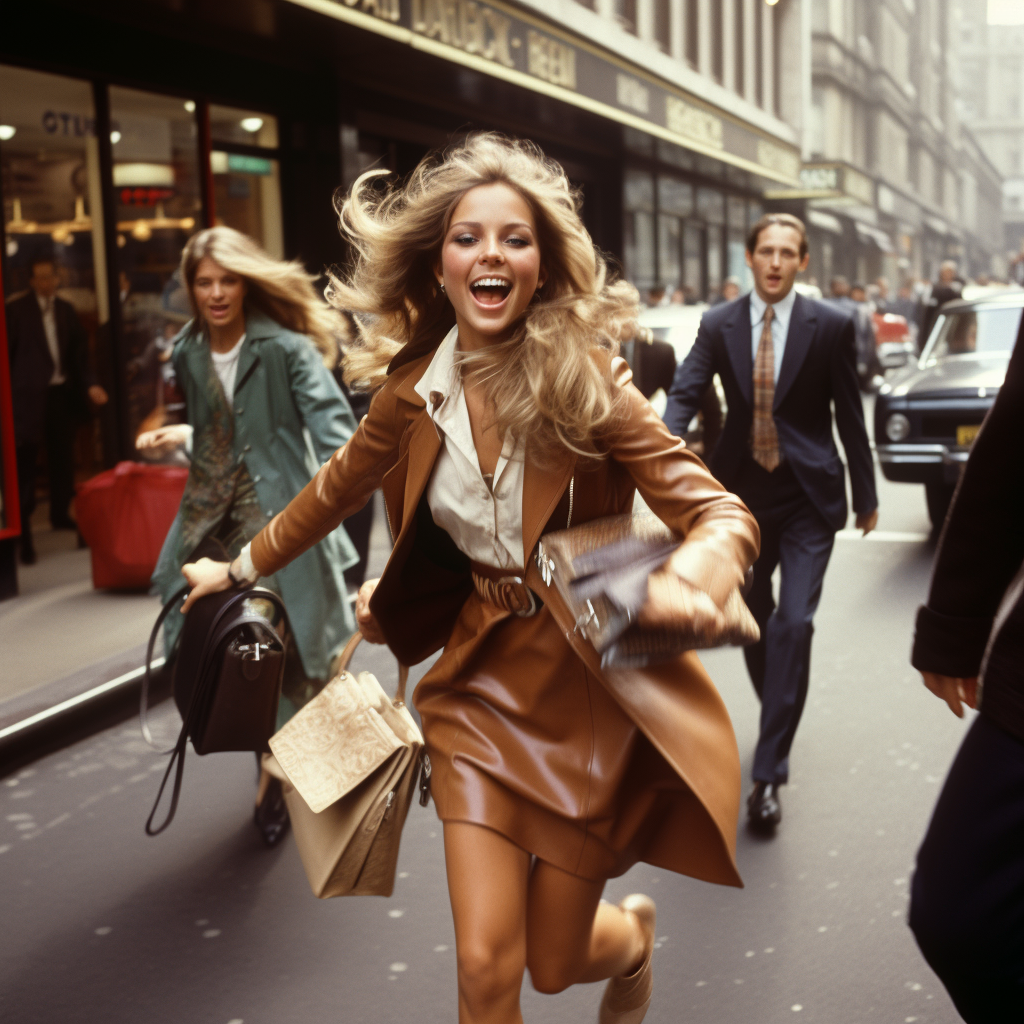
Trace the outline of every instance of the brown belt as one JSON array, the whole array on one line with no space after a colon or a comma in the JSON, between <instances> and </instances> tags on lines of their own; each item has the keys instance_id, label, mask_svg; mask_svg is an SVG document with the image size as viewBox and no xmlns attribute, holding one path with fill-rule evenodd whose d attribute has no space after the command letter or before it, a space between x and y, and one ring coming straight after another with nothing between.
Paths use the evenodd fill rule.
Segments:
<instances>
[{"instance_id":1,"label":"brown belt","mask_svg":"<svg viewBox=\"0 0 1024 1024\"><path fill-rule=\"evenodd\" d=\"M524 581L524 576L509 574L503 570L473 562L471 566L473 583L481 599L502 610L510 612L522 617L534 616L542 603Z\"/></svg>"}]
</instances>

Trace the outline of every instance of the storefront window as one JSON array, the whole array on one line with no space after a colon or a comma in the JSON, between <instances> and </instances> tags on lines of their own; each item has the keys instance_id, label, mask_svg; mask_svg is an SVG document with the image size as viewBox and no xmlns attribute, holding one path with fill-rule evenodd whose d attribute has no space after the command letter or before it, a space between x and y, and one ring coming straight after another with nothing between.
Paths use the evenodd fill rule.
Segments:
<instances>
[{"instance_id":1,"label":"storefront window","mask_svg":"<svg viewBox=\"0 0 1024 1024\"><path fill-rule=\"evenodd\" d=\"M659 282L671 296L675 289L682 286L681 244L682 240L682 225L678 217L662 213L658 218L659 265L658 270Z\"/></svg>"},{"instance_id":2,"label":"storefront window","mask_svg":"<svg viewBox=\"0 0 1024 1024\"><path fill-rule=\"evenodd\" d=\"M707 223L720 225L725 224L725 198L723 194L715 190L706 188L698 188L696 203L698 216Z\"/></svg>"},{"instance_id":3,"label":"storefront window","mask_svg":"<svg viewBox=\"0 0 1024 1024\"><path fill-rule=\"evenodd\" d=\"M720 289L722 282L723 246L723 228L716 225L709 225L707 229L707 293L716 292Z\"/></svg>"},{"instance_id":4,"label":"storefront window","mask_svg":"<svg viewBox=\"0 0 1024 1024\"><path fill-rule=\"evenodd\" d=\"M274 257L283 259L284 253L279 162L277 158L278 136L277 119L268 114L233 108L211 105L210 114L212 147L211 165L214 181L214 203L216 222L232 227L254 238Z\"/></svg>"},{"instance_id":5,"label":"storefront window","mask_svg":"<svg viewBox=\"0 0 1024 1024\"><path fill-rule=\"evenodd\" d=\"M71 303L88 339L90 365L97 366L97 330L108 318L102 219L102 192L91 85L85 81L0 65L0 191L3 197L3 278L7 301L16 300L28 291L34 263L52 260L58 279L57 297ZM98 470L102 464L98 423L94 420L79 430L74 449L74 466L79 479Z\"/></svg>"},{"instance_id":6,"label":"storefront window","mask_svg":"<svg viewBox=\"0 0 1024 1024\"><path fill-rule=\"evenodd\" d=\"M117 253L130 435L179 419L182 410L169 365L171 341L191 317L189 302L178 268L182 249L188 238L203 226L198 137L193 101L116 87L110 89L114 189L116 199Z\"/></svg>"},{"instance_id":7,"label":"storefront window","mask_svg":"<svg viewBox=\"0 0 1024 1024\"><path fill-rule=\"evenodd\" d=\"M705 292L703 269L703 231L698 224L689 223L685 225L683 235L683 253L684 287L688 299L695 300L703 299Z\"/></svg>"},{"instance_id":8,"label":"storefront window","mask_svg":"<svg viewBox=\"0 0 1024 1024\"><path fill-rule=\"evenodd\" d=\"M693 189L691 185L678 179L661 175L658 179L658 195L659 211L663 213L669 213L682 217L689 217L693 211Z\"/></svg>"},{"instance_id":9,"label":"storefront window","mask_svg":"<svg viewBox=\"0 0 1024 1024\"><path fill-rule=\"evenodd\" d=\"M624 203L625 211L624 266L626 278L644 294L656 285L655 255L654 192L654 176L638 170L628 169L625 178Z\"/></svg>"}]
</instances>

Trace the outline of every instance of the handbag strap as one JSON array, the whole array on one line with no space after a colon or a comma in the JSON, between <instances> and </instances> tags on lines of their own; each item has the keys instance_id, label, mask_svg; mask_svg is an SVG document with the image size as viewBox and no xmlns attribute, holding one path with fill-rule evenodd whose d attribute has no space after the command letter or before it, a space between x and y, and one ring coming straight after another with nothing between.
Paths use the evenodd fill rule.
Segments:
<instances>
[{"instance_id":1,"label":"handbag strap","mask_svg":"<svg viewBox=\"0 0 1024 1024\"><path fill-rule=\"evenodd\" d=\"M167 828L175 816L182 784L184 760L189 736L194 725L201 699L213 684L215 674L208 658L235 628L241 625L252 624L262 628L283 647L283 642L277 632L262 616L248 615L224 623L224 618L240 601L246 599L251 593L250 589L240 591L230 599L218 610L205 639L199 661L201 674L193 691L178 738L171 750L171 756L152 809L145 825L146 835L156 836ZM160 827L153 827L153 821L172 769L176 769L169 810ZM283 604L275 593L267 592L265 597L271 600L283 610ZM162 612L157 625L162 621L168 608L181 595L176 595Z\"/></svg>"},{"instance_id":2,"label":"handbag strap","mask_svg":"<svg viewBox=\"0 0 1024 1024\"><path fill-rule=\"evenodd\" d=\"M351 636L340 654L337 665L337 670L339 674L347 671L352 657L363 638L362 632L356 631ZM403 705L406 701L406 691L409 673L409 667L398 662L398 683L393 703Z\"/></svg>"},{"instance_id":3,"label":"handbag strap","mask_svg":"<svg viewBox=\"0 0 1024 1024\"><path fill-rule=\"evenodd\" d=\"M170 753L175 747L164 749L158 748L150 729L148 721L149 692L151 682L152 658L155 645L160 629L168 615L188 590L189 585L186 581L171 597L162 608L153 627L148 642L143 679L140 695L140 725L143 736L148 745L162 754ZM181 635L180 630L172 651L165 653L164 664L168 664L171 660L174 652L180 643Z\"/></svg>"}]
</instances>

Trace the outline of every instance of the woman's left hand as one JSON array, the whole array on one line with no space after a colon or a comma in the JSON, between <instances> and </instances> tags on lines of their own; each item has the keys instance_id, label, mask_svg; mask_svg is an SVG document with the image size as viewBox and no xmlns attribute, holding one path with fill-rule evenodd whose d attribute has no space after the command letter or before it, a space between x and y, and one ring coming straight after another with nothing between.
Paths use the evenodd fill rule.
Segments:
<instances>
[{"instance_id":1,"label":"woman's left hand","mask_svg":"<svg viewBox=\"0 0 1024 1024\"><path fill-rule=\"evenodd\" d=\"M182 612L187 613L194 603L201 597L229 589L233 584L228 573L230 563L217 561L204 557L193 563L186 564L182 569L182 573L192 587L182 606Z\"/></svg>"},{"instance_id":2,"label":"woman's left hand","mask_svg":"<svg viewBox=\"0 0 1024 1024\"><path fill-rule=\"evenodd\" d=\"M667 566L651 574L648 581L648 599L638 615L638 622L646 628L677 627L683 624L691 624L696 632L714 634L724 629L725 621L722 612L708 594L682 579L676 572Z\"/></svg>"}]
</instances>

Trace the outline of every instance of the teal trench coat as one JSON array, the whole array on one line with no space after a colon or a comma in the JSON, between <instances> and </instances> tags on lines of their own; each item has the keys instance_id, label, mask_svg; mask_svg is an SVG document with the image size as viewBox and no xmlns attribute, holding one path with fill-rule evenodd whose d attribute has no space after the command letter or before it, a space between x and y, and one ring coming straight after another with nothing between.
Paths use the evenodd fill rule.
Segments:
<instances>
[{"instance_id":1,"label":"teal trench coat","mask_svg":"<svg viewBox=\"0 0 1024 1024\"><path fill-rule=\"evenodd\" d=\"M260 507L267 521L283 509L355 430L356 424L347 401L310 340L284 328L258 310L246 308L246 334L240 354L233 398L235 458L245 465L257 491ZM307 678L326 679L331 659L355 629L342 571L357 562L357 554L344 529L340 527L275 575L271 584L282 595ZM206 340L192 320L175 339L172 360L186 400L187 417L197 436L209 426L211 412L202 387L206 372ZM153 585L166 603L183 583L178 552L181 526L180 509L166 537L153 577ZM169 649L181 627L182 617L174 614L168 617L164 642Z\"/></svg>"}]
</instances>

